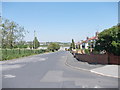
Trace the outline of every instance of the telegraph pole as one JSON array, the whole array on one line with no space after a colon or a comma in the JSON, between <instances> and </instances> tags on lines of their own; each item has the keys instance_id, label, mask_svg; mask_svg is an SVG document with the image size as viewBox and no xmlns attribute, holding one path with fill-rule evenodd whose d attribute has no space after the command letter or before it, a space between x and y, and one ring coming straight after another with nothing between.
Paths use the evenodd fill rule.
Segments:
<instances>
[{"instance_id":1,"label":"telegraph pole","mask_svg":"<svg viewBox=\"0 0 120 90\"><path fill-rule=\"evenodd\" d=\"M34 50L35 48L35 29L34 32L34 44L33 42L34 46Z\"/></svg>"}]
</instances>

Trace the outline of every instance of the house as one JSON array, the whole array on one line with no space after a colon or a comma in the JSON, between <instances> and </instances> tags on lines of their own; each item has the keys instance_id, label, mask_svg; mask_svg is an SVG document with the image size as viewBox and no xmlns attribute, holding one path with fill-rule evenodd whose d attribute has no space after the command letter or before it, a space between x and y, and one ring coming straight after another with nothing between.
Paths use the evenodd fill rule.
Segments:
<instances>
[{"instance_id":1,"label":"house","mask_svg":"<svg viewBox=\"0 0 120 90\"><path fill-rule=\"evenodd\" d=\"M100 33L96 32L95 36L89 38L88 36L85 41L81 40L83 41L76 43L76 46L77 48L80 47L80 49L90 49L92 51L95 46L96 40L98 40L98 34Z\"/></svg>"}]
</instances>

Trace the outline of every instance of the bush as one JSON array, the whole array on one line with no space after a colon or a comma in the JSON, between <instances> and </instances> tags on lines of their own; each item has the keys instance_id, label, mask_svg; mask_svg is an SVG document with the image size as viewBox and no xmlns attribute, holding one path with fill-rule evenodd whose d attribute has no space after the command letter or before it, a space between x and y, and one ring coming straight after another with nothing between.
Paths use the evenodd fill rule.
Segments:
<instances>
[{"instance_id":1,"label":"bush","mask_svg":"<svg viewBox=\"0 0 120 90\"><path fill-rule=\"evenodd\" d=\"M103 31L98 35L98 39L99 39L96 43L95 50L101 51L105 51L104 50L109 53L113 53L114 55L118 55L119 57L120 53L120 26L118 25L119 26L114 26L111 28L107 29Z\"/></svg>"},{"instance_id":2,"label":"bush","mask_svg":"<svg viewBox=\"0 0 120 90\"><path fill-rule=\"evenodd\" d=\"M95 50L93 50L92 53L95 54L100 54L100 52Z\"/></svg>"},{"instance_id":3,"label":"bush","mask_svg":"<svg viewBox=\"0 0 120 90\"><path fill-rule=\"evenodd\" d=\"M91 54L90 53L89 49L85 49L85 53L87 54Z\"/></svg>"},{"instance_id":4,"label":"bush","mask_svg":"<svg viewBox=\"0 0 120 90\"><path fill-rule=\"evenodd\" d=\"M60 45L56 43L50 43L48 46L48 50L52 51L55 52L53 51L58 51L60 49Z\"/></svg>"}]
</instances>

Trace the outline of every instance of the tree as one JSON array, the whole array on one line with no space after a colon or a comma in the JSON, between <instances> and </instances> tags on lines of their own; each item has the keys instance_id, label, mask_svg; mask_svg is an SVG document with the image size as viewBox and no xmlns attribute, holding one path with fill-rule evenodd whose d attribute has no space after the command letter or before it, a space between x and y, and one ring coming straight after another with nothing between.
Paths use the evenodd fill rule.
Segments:
<instances>
[{"instance_id":1,"label":"tree","mask_svg":"<svg viewBox=\"0 0 120 90\"><path fill-rule=\"evenodd\" d=\"M75 46L74 39L72 39L72 48L75 49Z\"/></svg>"},{"instance_id":2,"label":"tree","mask_svg":"<svg viewBox=\"0 0 120 90\"><path fill-rule=\"evenodd\" d=\"M69 49L71 50L76 48L74 47L76 47L73 39L72 38L72 43L70 44L70 48Z\"/></svg>"},{"instance_id":3,"label":"tree","mask_svg":"<svg viewBox=\"0 0 120 90\"><path fill-rule=\"evenodd\" d=\"M120 26L118 25L116 26L112 26L114 27L105 30L101 32L98 36L98 41L96 43L95 50L101 51L105 50L106 52L115 54L116 55L120 55Z\"/></svg>"},{"instance_id":4,"label":"tree","mask_svg":"<svg viewBox=\"0 0 120 90\"><path fill-rule=\"evenodd\" d=\"M57 52L60 48L60 45L56 43L50 43L48 46L48 50L53 51L53 53L56 49Z\"/></svg>"},{"instance_id":5,"label":"tree","mask_svg":"<svg viewBox=\"0 0 120 90\"><path fill-rule=\"evenodd\" d=\"M14 42L19 41L23 39L25 35L25 31L24 27L22 27L17 24L13 21L11 21L7 19L2 19L2 23L0 25L2 29L1 34L2 32L2 37L1 35L2 39L2 48L13 48L15 46Z\"/></svg>"},{"instance_id":6,"label":"tree","mask_svg":"<svg viewBox=\"0 0 120 90\"><path fill-rule=\"evenodd\" d=\"M36 36L33 41L33 48L36 49L40 46L40 44Z\"/></svg>"}]
</instances>

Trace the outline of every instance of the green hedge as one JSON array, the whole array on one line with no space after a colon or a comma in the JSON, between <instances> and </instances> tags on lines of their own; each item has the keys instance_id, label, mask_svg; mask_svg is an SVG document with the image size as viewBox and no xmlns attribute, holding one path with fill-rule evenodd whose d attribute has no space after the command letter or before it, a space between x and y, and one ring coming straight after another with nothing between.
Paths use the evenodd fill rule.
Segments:
<instances>
[{"instance_id":1,"label":"green hedge","mask_svg":"<svg viewBox=\"0 0 120 90\"><path fill-rule=\"evenodd\" d=\"M2 60L6 60L13 59L21 57L23 57L31 55L43 53L48 52L47 50L39 49L41 50L36 50L22 49L2 49ZM1 62L1 58L0 60Z\"/></svg>"},{"instance_id":2,"label":"green hedge","mask_svg":"<svg viewBox=\"0 0 120 90\"><path fill-rule=\"evenodd\" d=\"M90 50L89 49L85 49L85 52L86 54L90 54Z\"/></svg>"}]
</instances>

